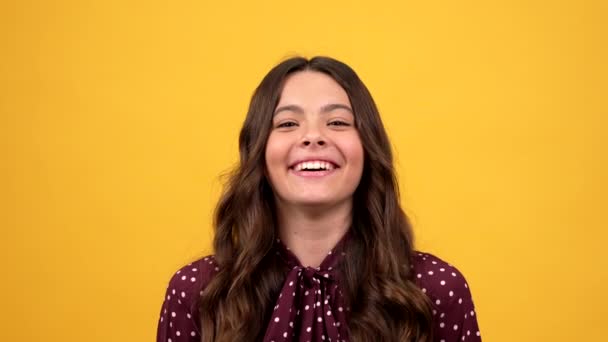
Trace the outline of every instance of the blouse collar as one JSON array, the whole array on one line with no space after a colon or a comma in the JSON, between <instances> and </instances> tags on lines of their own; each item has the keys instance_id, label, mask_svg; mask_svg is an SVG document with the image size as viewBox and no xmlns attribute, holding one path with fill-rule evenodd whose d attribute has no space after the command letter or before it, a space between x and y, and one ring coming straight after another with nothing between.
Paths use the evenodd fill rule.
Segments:
<instances>
[{"instance_id":1,"label":"blouse collar","mask_svg":"<svg viewBox=\"0 0 608 342\"><path fill-rule=\"evenodd\" d=\"M348 306L346 307L343 295L337 280L337 276L340 262L346 255L345 248L349 236L347 232L325 258L318 267L303 267L296 256L284 245L280 239L276 240L277 253L288 269L284 283L275 304L273 314L266 331L264 339L265 342L282 341L286 339L308 341L348 341L348 334L346 327Z\"/></svg>"},{"instance_id":2,"label":"blouse collar","mask_svg":"<svg viewBox=\"0 0 608 342\"><path fill-rule=\"evenodd\" d=\"M281 239L277 238L275 243L275 247L279 256L290 269L299 268L306 270L310 269L319 272L329 272L333 271L338 267L341 260L346 254L345 248L351 235L350 230L348 230L333 248L328 253L324 259L318 267L304 267L292 251L283 243Z\"/></svg>"}]
</instances>

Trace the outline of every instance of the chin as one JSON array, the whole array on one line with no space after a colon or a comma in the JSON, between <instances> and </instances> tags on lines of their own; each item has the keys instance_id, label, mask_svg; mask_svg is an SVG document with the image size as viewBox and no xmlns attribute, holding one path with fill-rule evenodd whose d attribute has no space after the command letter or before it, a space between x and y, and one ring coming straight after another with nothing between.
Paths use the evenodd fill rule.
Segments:
<instances>
[{"instance_id":1,"label":"chin","mask_svg":"<svg viewBox=\"0 0 608 342\"><path fill-rule=\"evenodd\" d=\"M289 202L294 206L308 207L312 207L331 206L339 203L344 201L344 199L337 198L333 197L321 197L317 196L313 197L310 197L293 199Z\"/></svg>"}]
</instances>

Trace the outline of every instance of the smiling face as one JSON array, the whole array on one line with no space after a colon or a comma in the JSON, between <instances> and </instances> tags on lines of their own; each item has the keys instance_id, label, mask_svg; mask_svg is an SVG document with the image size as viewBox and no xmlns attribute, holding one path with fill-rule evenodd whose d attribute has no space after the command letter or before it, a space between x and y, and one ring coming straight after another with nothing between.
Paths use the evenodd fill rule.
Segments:
<instances>
[{"instance_id":1,"label":"smiling face","mask_svg":"<svg viewBox=\"0 0 608 342\"><path fill-rule=\"evenodd\" d=\"M286 81L273 117L272 129L267 142L265 153L266 173L278 203L282 205L308 206L335 205L352 201L352 197L360 181L363 170L364 156L362 144L355 126L355 120L349 98L345 91L334 79L323 73L312 71L300 71L289 76Z\"/></svg>"}]
</instances>

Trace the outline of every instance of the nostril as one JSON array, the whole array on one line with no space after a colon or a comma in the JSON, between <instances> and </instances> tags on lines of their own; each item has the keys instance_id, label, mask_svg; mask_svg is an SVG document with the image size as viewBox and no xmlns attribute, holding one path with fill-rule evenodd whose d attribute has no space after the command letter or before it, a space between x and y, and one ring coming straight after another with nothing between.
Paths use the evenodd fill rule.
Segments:
<instances>
[{"instance_id":1,"label":"nostril","mask_svg":"<svg viewBox=\"0 0 608 342\"><path fill-rule=\"evenodd\" d=\"M324 141L320 141L317 143L321 146L322 146L326 143Z\"/></svg>"}]
</instances>

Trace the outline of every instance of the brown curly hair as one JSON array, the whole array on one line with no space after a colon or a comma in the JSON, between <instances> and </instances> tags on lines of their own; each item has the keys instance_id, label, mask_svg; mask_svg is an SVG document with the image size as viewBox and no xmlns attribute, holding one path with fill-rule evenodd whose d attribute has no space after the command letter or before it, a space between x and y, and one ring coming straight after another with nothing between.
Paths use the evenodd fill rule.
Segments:
<instances>
[{"instance_id":1,"label":"brown curly hair","mask_svg":"<svg viewBox=\"0 0 608 342\"><path fill-rule=\"evenodd\" d=\"M286 60L274 67L264 78L253 94L245 121L239 135L240 162L231 175L216 209L214 218L215 234L213 245L220 271L210 282L201 294L200 302L202 342L224 342L261 340L285 276L281 262L272 251L277 234L273 194L265 173L265 146L272 127L272 116L280 97L285 80L292 73L308 70L325 73L334 79L348 94L355 117L355 122L364 150L364 166L361 180L353 196L352 223L348 248L349 257L342 260L341 275L345 297L351 308L348 328L350 341L432 341L431 330L432 308L425 294L415 285L411 270L411 256L413 252L413 238L411 226L399 203L399 192L395 174L390 143L374 101L367 88L352 69L344 63L328 57L315 57L311 59L297 57Z\"/></svg>"}]
</instances>

